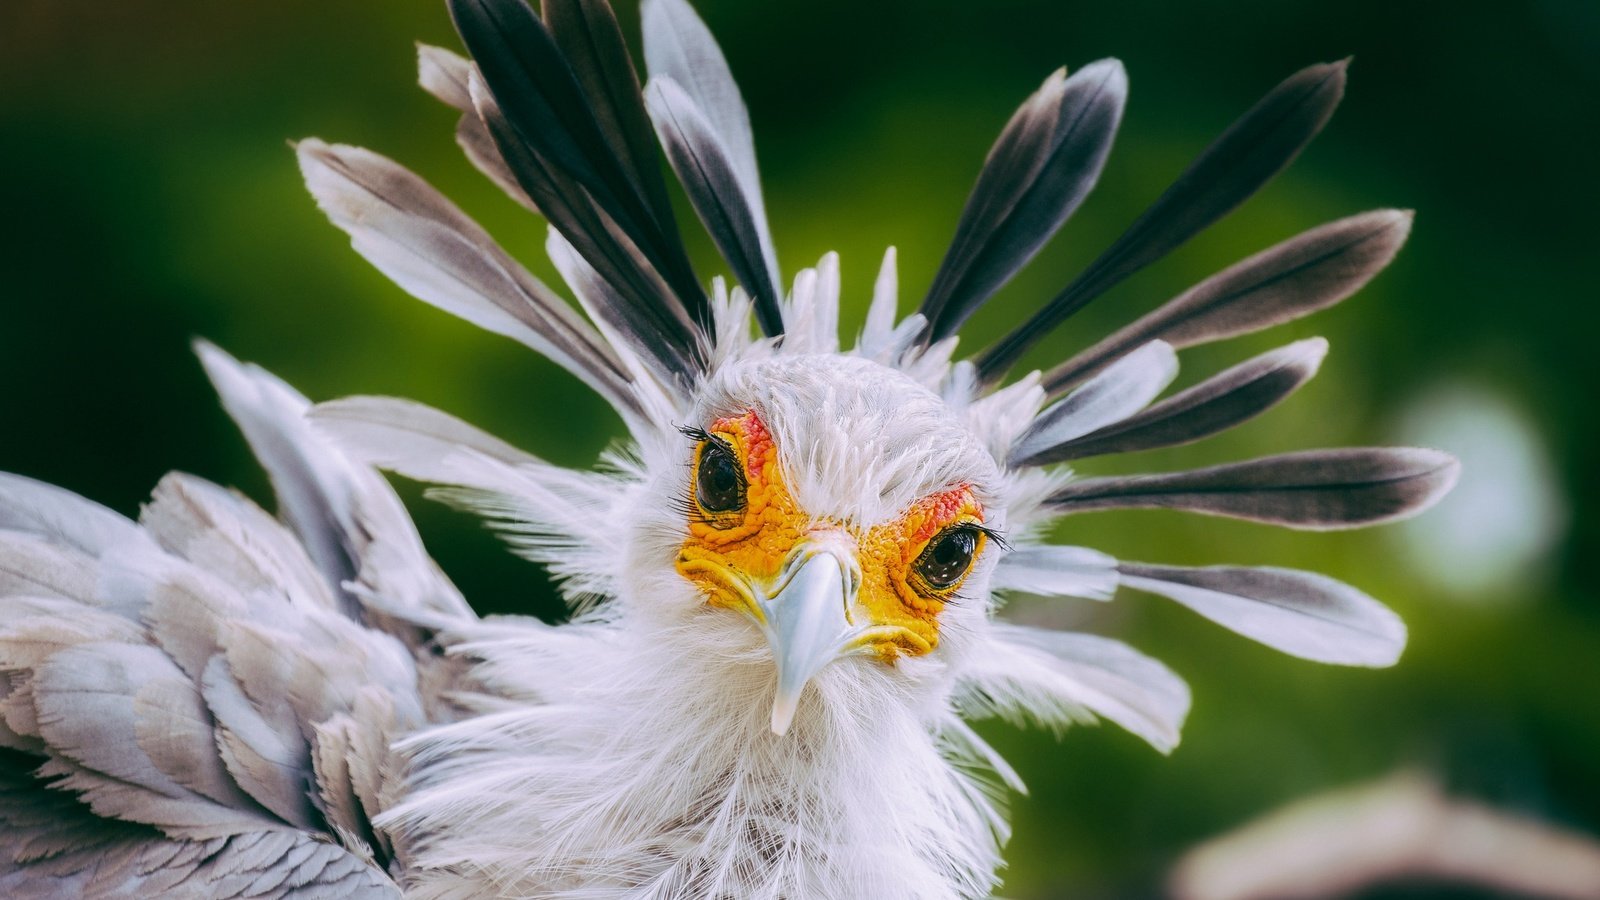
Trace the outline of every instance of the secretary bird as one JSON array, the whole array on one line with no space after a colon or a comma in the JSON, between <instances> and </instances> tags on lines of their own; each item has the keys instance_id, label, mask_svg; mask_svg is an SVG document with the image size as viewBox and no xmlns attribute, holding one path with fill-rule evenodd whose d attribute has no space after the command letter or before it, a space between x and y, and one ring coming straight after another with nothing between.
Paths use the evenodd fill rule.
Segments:
<instances>
[{"instance_id":1,"label":"secretary bird","mask_svg":"<svg viewBox=\"0 0 1600 900\"><path fill-rule=\"evenodd\" d=\"M1107 637L1026 627L995 615L1004 592L1109 600L1119 586L1166 597L1244 636L1311 661L1388 666L1406 642L1399 618L1359 590L1317 574L1273 568L1191 568L1127 561L1045 540L1058 518L1113 508L1168 508L1310 530L1359 527L1413 515L1453 483L1455 460L1428 449L1314 449L1183 472L1079 478L1064 463L1198 441L1268 410L1313 377L1328 345L1312 338L1254 357L1163 398L1183 348L1255 331L1318 311L1354 293L1390 261L1410 230L1409 213L1380 209L1322 225L1231 266L1050 370L1009 377L1023 355L1075 311L1225 215L1288 164L1328 120L1344 89L1343 63L1298 71L1243 115L1078 277L996 344L957 360L955 335L968 318L1038 252L1095 185L1122 116L1127 78L1115 59L1052 74L1012 117L988 156L928 295L900 319L894 250L886 254L858 340L841 347L839 260L831 253L784 286L766 219L748 116L721 52L685 0L645 0L643 90L606 0L545 0L541 17L519 0L449 0L470 59L422 46L421 85L462 112L456 137L476 167L549 223L547 251L582 310L574 309L418 176L367 150L304 139L296 150L310 193L361 254L414 296L549 356L617 409L629 436L585 473L552 466L443 413L403 400L362 396L315 406L267 373L201 343L201 362L275 486L277 519L241 495L189 475L168 475L134 522L63 490L11 475L0 486L0 895L109 897L970 898L996 888L1015 774L966 722L992 714L1057 728L1101 716L1170 752L1190 705L1186 685L1164 666ZM568 624L476 615L426 553L405 511L377 468L438 485L437 497L482 513L558 580L574 611ZM656 143L734 277L702 282L680 240Z\"/></svg>"}]
</instances>

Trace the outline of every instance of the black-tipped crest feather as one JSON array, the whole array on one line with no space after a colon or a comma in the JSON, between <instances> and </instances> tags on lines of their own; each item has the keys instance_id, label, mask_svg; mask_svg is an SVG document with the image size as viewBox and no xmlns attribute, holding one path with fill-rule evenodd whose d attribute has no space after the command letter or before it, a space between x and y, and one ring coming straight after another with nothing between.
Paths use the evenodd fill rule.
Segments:
<instances>
[{"instance_id":1,"label":"black-tipped crest feather","mask_svg":"<svg viewBox=\"0 0 1600 900\"><path fill-rule=\"evenodd\" d=\"M1045 503L1066 514L1116 508L1171 508L1309 530L1332 530L1366 526L1409 516L1429 507L1453 485L1460 466L1452 457L1437 451L1411 448L1361 448L1297 452L1178 473L1094 478L1072 483L1054 493Z\"/></svg>"},{"instance_id":2,"label":"black-tipped crest feather","mask_svg":"<svg viewBox=\"0 0 1600 900\"><path fill-rule=\"evenodd\" d=\"M931 322L924 341L930 344L955 333L972 313L1030 261L1092 191L1107 158L1119 124L1127 93L1126 75L1119 61L1102 59L1067 78L1057 71L1017 110L991 150L965 207L951 246L920 310Z\"/></svg>"},{"instance_id":3,"label":"black-tipped crest feather","mask_svg":"<svg viewBox=\"0 0 1600 900\"><path fill-rule=\"evenodd\" d=\"M547 28L522 0L450 0L450 10L496 108L491 110L475 94L474 101L510 169L537 205L575 246L606 257L595 265L638 307L640 317L657 320L667 338L695 356L694 332L706 332L710 309L675 232L664 229L637 188L647 177L630 171L619 156L630 151L612 147L575 73ZM627 272L628 267L644 268L648 272ZM653 313L655 304L670 309ZM669 324L675 318L691 325Z\"/></svg>"},{"instance_id":4,"label":"black-tipped crest feather","mask_svg":"<svg viewBox=\"0 0 1600 900\"><path fill-rule=\"evenodd\" d=\"M691 97L669 76L655 76L647 89L647 105L655 122L662 146L701 220L738 279L752 295L756 317L763 332L772 337L785 331L779 305L780 287L771 281L755 212L725 147Z\"/></svg>"},{"instance_id":5,"label":"black-tipped crest feather","mask_svg":"<svg viewBox=\"0 0 1600 900\"><path fill-rule=\"evenodd\" d=\"M703 21L685 0L644 0L641 11L645 56L651 80L671 79L682 91L672 104L676 109L693 109L697 114L694 143L698 156L719 158L714 179L707 173L692 174L679 167L685 146L683 136L673 139L663 130L660 113L652 110L659 136L673 163L703 222L744 286L753 294L759 324L767 335L781 334L784 328L777 306L782 280L768 224L748 111L719 45ZM712 184L719 186L714 196L707 191ZM730 231L731 222L738 222L737 231Z\"/></svg>"},{"instance_id":6,"label":"black-tipped crest feather","mask_svg":"<svg viewBox=\"0 0 1600 900\"><path fill-rule=\"evenodd\" d=\"M1327 344L1319 338L1276 349L1241 363L1125 419L1026 458L1012 460L1013 464L1035 466L1096 456L1132 452L1191 443L1224 431L1266 411L1293 393L1316 373Z\"/></svg>"},{"instance_id":7,"label":"black-tipped crest feather","mask_svg":"<svg viewBox=\"0 0 1600 900\"><path fill-rule=\"evenodd\" d=\"M655 141L644 106L640 83L613 10L606 0L541 0L542 16L551 34L565 56L594 113L597 122L611 147L616 151L636 191L643 197L663 234L675 240L678 233L664 181L660 172Z\"/></svg>"},{"instance_id":8,"label":"black-tipped crest feather","mask_svg":"<svg viewBox=\"0 0 1600 900\"><path fill-rule=\"evenodd\" d=\"M1343 94L1346 62L1308 66L1278 85L1215 140L1133 224L1077 278L1032 317L977 357L980 380L994 384L1032 346L1073 313L1130 275L1168 253L1235 208L1290 163L1327 122Z\"/></svg>"},{"instance_id":9,"label":"black-tipped crest feather","mask_svg":"<svg viewBox=\"0 0 1600 900\"><path fill-rule=\"evenodd\" d=\"M581 187L549 170L542 159L519 139L498 108L488 102L475 73L473 94L478 110L507 163L538 208L612 288L620 302L602 313L637 341L638 345L678 378L687 381L705 366L695 328L658 274L603 212L592 206Z\"/></svg>"},{"instance_id":10,"label":"black-tipped crest feather","mask_svg":"<svg viewBox=\"0 0 1600 900\"><path fill-rule=\"evenodd\" d=\"M1408 211L1378 210L1324 224L1254 255L1197 284L1169 302L1046 373L1041 382L1050 395L1062 393L1133 348L1158 337L1179 349L1265 329L1324 309L1355 293L1390 263L1408 236L1412 219Z\"/></svg>"}]
</instances>

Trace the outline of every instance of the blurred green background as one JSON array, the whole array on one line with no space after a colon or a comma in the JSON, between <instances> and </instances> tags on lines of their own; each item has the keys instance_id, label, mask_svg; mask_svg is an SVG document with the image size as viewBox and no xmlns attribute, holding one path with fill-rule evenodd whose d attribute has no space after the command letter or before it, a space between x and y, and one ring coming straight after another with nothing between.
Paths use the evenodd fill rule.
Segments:
<instances>
[{"instance_id":1,"label":"blurred green background","mask_svg":"<svg viewBox=\"0 0 1600 900\"><path fill-rule=\"evenodd\" d=\"M1037 261L969 326L965 347L979 348L1056 290L1123 228L1214 135L1281 78L1309 62L1355 56L1345 106L1299 162L1223 223L1077 316L1030 360L1044 366L1228 263L1327 219L1385 205L1419 210L1413 238L1390 271L1342 307L1259 336L1184 353L1185 384L1255 352L1318 333L1334 346L1320 378L1279 410L1205 445L1085 465L1093 473L1187 466L1310 446L1394 440L1441 444L1466 458L1462 491L1423 521L1369 532L1313 535L1167 513L1098 514L1066 522L1061 537L1138 560L1282 565L1326 571L1390 602L1412 626L1412 645L1396 670L1329 669L1279 656L1154 599L1127 594L1110 606L1029 604L1022 613L1118 634L1191 680L1196 702L1181 748L1165 759L1114 727L1076 729L1060 742L1042 733L985 727L1032 787L1017 803L1005 894L1017 897L1144 895L1184 848L1296 797L1412 766L1436 773L1450 790L1591 834L1600 833L1600 608L1586 569L1595 548L1596 350L1596 118L1600 111L1600 4L1585 0L1484 4L1235 2L1220 4L816 0L790 4L700 0L750 103L777 247L789 273L834 248L842 254L848 331L858 327L883 247L899 246L904 312L928 286L984 153L1013 108L1054 68L1117 55L1131 74L1128 114L1098 190ZM540 252L544 229L469 168L450 138L455 115L414 87L413 40L457 47L442 2L283 0L269 4L79 0L8 0L0 6L0 202L8 221L0 251L0 468L59 483L131 514L163 472L176 467L268 496L186 347L198 335L278 373L316 399L363 392L410 396L452 412L553 461L582 467L622 431L620 422L573 379L525 350L408 299L359 259L306 196L286 141L309 135L371 147L423 173L554 283ZM476 523L403 488L438 559L482 609L559 614L542 573L508 555ZM693 247L703 275L720 270L696 224ZM623 2L624 28L636 39L637 11Z\"/></svg>"}]
</instances>

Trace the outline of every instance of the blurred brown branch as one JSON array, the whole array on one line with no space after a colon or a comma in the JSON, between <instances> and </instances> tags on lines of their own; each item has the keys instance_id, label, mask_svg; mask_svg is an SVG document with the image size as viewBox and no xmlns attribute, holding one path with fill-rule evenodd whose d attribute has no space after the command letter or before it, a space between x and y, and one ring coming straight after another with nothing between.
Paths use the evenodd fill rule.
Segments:
<instances>
[{"instance_id":1,"label":"blurred brown branch","mask_svg":"<svg viewBox=\"0 0 1600 900\"><path fill-rule=\"evenodd\" d=\"M1251 900L1255 898L1326 898L1346 896L1364 888L1399 880L1422 880L1483 887L1531 896L1577 900L1600 897L1600 841L1470 801L1449 799L1431 778L1414 772L1400 772L1376 783L1324 794L1291 804L1237 830L1194 848L1179 861L1170 878L1171 894L1180 900Z\"/></svg>"}]
</instances>

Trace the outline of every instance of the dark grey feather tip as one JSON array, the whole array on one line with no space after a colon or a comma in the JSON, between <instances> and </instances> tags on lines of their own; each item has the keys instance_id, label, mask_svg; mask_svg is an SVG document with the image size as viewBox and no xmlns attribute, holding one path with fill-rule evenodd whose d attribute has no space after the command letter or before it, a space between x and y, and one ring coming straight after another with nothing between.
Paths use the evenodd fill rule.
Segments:
<instances>
[{"instance_id":1,"label":"dark grey feather tip","mask_svg":"<svg viewBox=\"0 0 1600 900\"><path fill-rule=\"evenodd\" d=\"M1240 424L1268 410L1295 392L1315 375L1327 350L1327 341L1313 337L1257 356L1210 378L1121 421L1013 463L1024 465L1040 465L1090 457L1183 445L1198 441Z\"/></svg>"},{"instance_id":2,"label":"dark grey feather tip","mask_svg":"<svg viewBox=\"0 0 1600 900\"><path fill-rule=\"evenodd\" d=\"M645 110L640 83L613 10L605 0L542 0L541 7L545 24L573 70L609 145L618 152L626 176L645 201L663 235L675 238L677 231L664 181L660 172L652 130Z\"/></svg>"},{"instance_id":3,"label":"dark grey feather tip","mask_svg":"<svg viewBox=\"0 0 1600 900\"><path fill-rule=\"evenodd\" d=\"M702 222L739 280L753 296L755 313L763 332L772 337L782 333L784 326L779 306L779 287L770 279L774 268L763 243L758 211L739 177L727 146L689 94L670 76L655 76L646 89L646 104L669 160Z\"/></svg>"},{"instance_id":4,"label":"dark grey feather tip","mask_svg":"<svg viewBox=\"0 0 1600 900\"><path fill-rule=\"evenodd\" d=\"M979 355L977 363L982 382L993 384L1031 347L1073 313L1138 270L1159 259L1230 212L1285 168L1326 124L1344 93L1346 61L1309 66L1283 81L1225 131L1177 179L1104 253L1034 316Z\"/></svg>"},{"instance_id":5,"label":"dark grey feather tip","mask_svg":"<svg viewBox=\"0 0 1600 900\"><path fill-rule=\"evenodd\" d=\"M520 185L575 246L593 245L616 261L636 254L670 290L658 298L636 291L639 303L664 303L694 323L702 334L709 319L709 303L690 266L677 234L662 227L639 188L648 177L628 169L625 146L614 146L568 60L547 27L522 0L449 0L450 12L500 116L492 121L483 102L475 95L474 103ZM632 273L604 272L609 277L621 276L640 282ZM625 237L631 252L613 246Z\"/></svg>"},{"instance_id":6,"label":"dark grey feather tip","mask_svg":"<svg viewBox=\"0 0 1600 900\"><path fill-rule=\"evenodd\" d=\"M1127 97L1127 76L1119 60L1107 59L1092 63L1069 78L1059 69L1018 109L990 151L958 224L955 237L920 311L930 320L929 344L954 334L979 307L1037 254L1091 192L1109 155Z\"/></svg>"},{"instance_id":7,"label":"dark grey feather tip","mask_svg":"<svg viewBox=\"0 0 1600 900\"><path fill-rule=\"evenodd\" d=\"M1430 507L1451 489L1460 471L1457 459L1440 451L1415 448L1358 448L1299 452L1178 473L1094 478L1068 484L1045 501L1065 514L1119 508L1167 508L1248 520L1306 530L1335 530L1362 527L1410 517Z\"/></svg>"},{"instance_id":8,"label":"dark grey feather tip","mask_svg":"<svg viewBox=\"0 0 1600 900\"><path fill-rule=\"evenodd\" d=\"M1041 379L1049 395L1059 394L1089 377L1135 347L1157 337L1179 348L1226 339L1298 319L1336 304L1361 289L1391 263L1409 236L1414 215L1410 210L1389 210L1366 212L1322 225L1256 254L1208 278L1167 303L1053 369Z\"/></svg>"}]
</instances>

